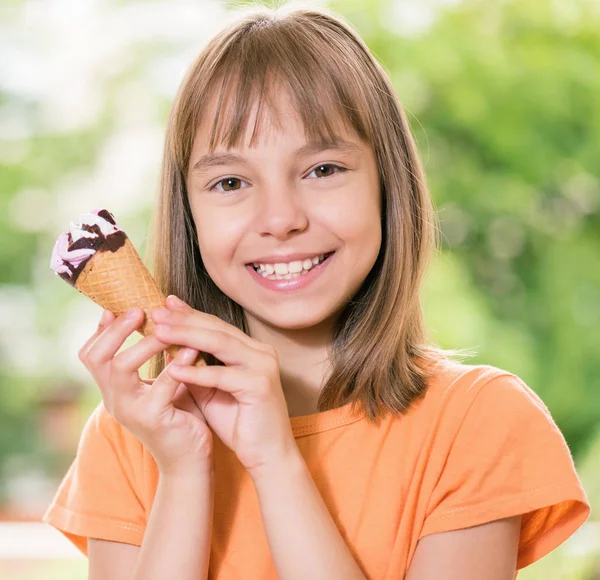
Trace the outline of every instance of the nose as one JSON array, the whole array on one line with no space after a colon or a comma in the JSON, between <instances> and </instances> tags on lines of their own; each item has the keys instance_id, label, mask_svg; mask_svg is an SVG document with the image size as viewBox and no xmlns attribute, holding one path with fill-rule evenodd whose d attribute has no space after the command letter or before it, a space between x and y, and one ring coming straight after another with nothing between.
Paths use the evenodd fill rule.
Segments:
<instances>
[{"instance_id":1,"label":"nose","mask_svg":"<svg viewBox=\"0 0 600 580\"><path fill-rule=\"evenodd\" d=\"M303 231L308 226L308 217L302 200L298 191L292 186L282 186L281 182L264 187L260 197L261 201L258 206L257 224L261 235L271 235L279 239L285 239L291 234Z\"/></svg>"}]
</instances>

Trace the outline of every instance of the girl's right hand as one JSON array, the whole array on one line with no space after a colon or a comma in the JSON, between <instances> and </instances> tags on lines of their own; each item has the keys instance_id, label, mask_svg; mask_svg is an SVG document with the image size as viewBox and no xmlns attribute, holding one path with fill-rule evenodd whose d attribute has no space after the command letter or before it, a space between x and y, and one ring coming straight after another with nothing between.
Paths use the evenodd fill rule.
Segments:
<instances>
[{"instance_id":1,"label":"girl's right hand","mask_svg":"<svg viewBox=\"0 0 600 580\"><path fill-rule=\"evenodd\" d=\"M97 330L79 350L78 357L91 374L101 391L105 409L122 425L135 435L154 458L162 475L180 475L208 473L212 470L212 434L201 411L185 385L171 377L166 366L152 385L144 384L137 370L154 355L161 352L168 346L152 335L143 338L133 346L116 354L128 336L141 326L145 316L142 309L136 308L116 318L112 312L105 310ZM196 349L182 348L172 361L191 365L198 353Z\"/></svg>"}]
</instances>

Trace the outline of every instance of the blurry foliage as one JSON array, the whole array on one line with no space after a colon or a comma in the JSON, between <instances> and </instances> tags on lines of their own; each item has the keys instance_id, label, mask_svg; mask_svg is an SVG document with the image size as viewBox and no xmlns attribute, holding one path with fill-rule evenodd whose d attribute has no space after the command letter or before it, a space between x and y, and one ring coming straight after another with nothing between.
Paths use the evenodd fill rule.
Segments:
<instances>
[{"instance_id":1,"label":"blurry foliage","mask_svg":"<svg viewBox=\"0 0 600 580\"><path fill-rule=\"evenodd\" d=\"M493 2L467 1L439 10L432 26L417 34L398 34L400 14L390 20L391 2L365 1L329 3L355 26L389 74L406 109L422 155L430 188L440 213L443 249L431 268L424 293L426 313L434 340L445 347L474 347L479 353L472 362L496 365L520 375L547 404L577 458L600 422L600 248L600 141L600 21L597 5L581 0L540 0ZM47 268L47 282L35 280L34 262L49 262L50 250L59 231L23 231L11 219L12 202L23 188L51 189L65 174L90 170L101 145L116 127L112 85L106 94L106 108L94 125L78 132L32 136L25 161L0 167L0 290L10 285L30 290L35 298L35 318L39 332L54 338L69 305L80 297L60 281L51 285L53 273ZM56 383L56 378L33 370L30 377L12 372L0 348L0 473L10 454L29 454L34 461L43 447L30 412L43 385ZM131 75L153 58L153 51L143 46L132 61ZM135 218L139 230L147 227L151 197ZM156 94L156 108L166 125L169 100ZM34 126L40 103L20 101ZM0 151L8 151L15 144L0 137ZM0 106L16 99L0 90ZM127 83L126 74L110 81L116 86Z\"/></svg>"},{"instance_id":2,"label":"blurry foliage","mask_svg":"<svg viewBox=\"0 0 600 580\"><path fill-rule=\"evenodd\" d=\"M408 115L423 158L429 186L440 213L443 252L432 269L426 288L425 305L434 340L448 347L475 347L479 354L471 361L496 365L520 375L546 402L576 456L600 420L600 255L600 98L600 15L597 2L530 0L501 2L467 1L445 11L422 35L399 35L392 27L375 26L362 9L346 13L389 74ZM389 3L369 4L374 18ZM343 12L344 1L333 5Z\"/></svg>"}]
</instances>

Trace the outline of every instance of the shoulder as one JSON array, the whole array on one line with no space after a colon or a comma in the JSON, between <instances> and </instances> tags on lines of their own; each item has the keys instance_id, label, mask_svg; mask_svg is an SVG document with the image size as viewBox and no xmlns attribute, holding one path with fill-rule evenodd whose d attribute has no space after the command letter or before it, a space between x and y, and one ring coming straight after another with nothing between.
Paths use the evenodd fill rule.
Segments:
<instances>
[{"instance_id":1,"label":"shoulder","mask_svg":"<svg viewBox=\"0 0 600 580\"><path fill-rule=\"evenodd\" d=\"M83 432L84 435L89 434L103 435L107 437L112 437L116 435L121 435L124 429L110 414L106 408L103 401L100 401L89 416L84 427Z\"/></svg>"},{"instance_id":2,"label":"shoulder","mask_svg":"<svg viewBox=\"0 0 600 580\"><path fill-rule=\"evenodd\" d=\"M453 361L443 361L434 367L428 387L427 397L431 406L441 406L466 412L472 406L491 405L499 412L508 405L513 409L517 407L535 407L545 413L549 413L548 408L534 390L529 386L517 375L501 368L489 365L471 365Z\"/></svg>"},{"instance_id":3,"label":"shoulder","mask_svg":"<svg viewBox=\"0 0 600 580\"><path fill-rule=\"evenodd\" d=\"M561 474L574 473L574 464L567 442L544 402L519 376L497 367L486 365L465 365L452 362L441 369L432 381L417 422L422 433L422 441L429 454L429 467L454 472L459 479L465 471L474 472L480 468L480 477L500 477L507 481L517 473L532 472L530 484L537 478L547 483L546 475L553 472L559 480L564 479Z\"/></svg>"},{"instance_id":4,"label":"shoulder","mask_svg":"<svg viewBox=\"0 0 600 580\"><path fill-rule=\"evenodd\" d=\"M467 365L452 363L434 377L422 407L424 411L419 421L423 434L420 444L424 450L421 490L427 502L425 521L420 536L470 527L503 518L523 515L519 555L519 568L534 561L564 541L589 515L589 503L579 480L567 442L543 401L520 377L503 369L486 365Z\"/></svg>"},{"instance_id":5,"label":"shoulder","mask_svg":"<svg viewBox=\"0 0 600 580\"><path fill-rule=\"evenodd\" d=\"M42 520L58 529L87 556L88 550L87 538L95 538L138 545L142 542L143 534L157 479L149 480L145 461L145 453L140 442L111 416L101 402L95 407L84 425L75 458Z\"/></svg>"},{"instance_id":6,"label":"shoulder","mask_svg":"<svg viewBox=\"0 0 600 580\"><path fill-rule=\"evenodd\" d=\"M145 451L140 441L110 414L101 400L88 418L82 431L79 445L80 451L85 450L89 455L91 450L98 453L107 453L141 458Z\"/></svg>"},{"instance_id":7,"label":"shoulder","mask_svg":"<svg viewBox=\"0 0 600 580\"><path fill-rule=\"evenodd\" d=\"M80 470L92 474L107 473L120 474L137 488L143 485L143 481L151 476L156 479L156 465L152 456L139 439L117 421L108 411L101 401L94 409L83 428L76 456L76 462Z\"/></svg>"},{"instance_id":8,"label":"shoulder","mask_svg":"<svg viewBox=\"0 0 600 580\"><path fill-rule=\"evenodd\" d=\"M432 368L427 390L423 398L416 402L407 414L407 418L424 439L430 438L436 447L440 446L448 450L458 433L462 433L464 437L475 436L489 438L509 436L511 432L522 430L526 422L543 427L546 432L560 434L545 403L520 377L504 369L489 365L473 365L446 360L437 364Z\"/></svg>"}]
</instances>

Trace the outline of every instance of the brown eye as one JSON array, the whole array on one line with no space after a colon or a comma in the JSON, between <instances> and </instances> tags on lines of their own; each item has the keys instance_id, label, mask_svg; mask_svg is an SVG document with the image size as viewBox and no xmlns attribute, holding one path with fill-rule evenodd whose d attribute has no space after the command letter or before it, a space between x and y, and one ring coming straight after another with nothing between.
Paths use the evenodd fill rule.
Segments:
<instances>
[{"instance_id":1,"label":"brown eye","mask_svg":"<svg viewBox=\"0 0 600 580\"><path fill-rule=\"evenodd\" d=\"M236 187L236 183L238 185L242 183L242 180L235 178L231 177L227 177L217 182L214 186L209 189L214 190L216 189L225 192L229 192L236 191L240 189L240 187ZM217 186L221 184L224 184L220 190Z\"/></svg>"},{"instance_id":2,"label":"brown eye","mask_svg":"<svg viewBox=\"0 0 600 580\"><path fill-rule=\"evenodd\" d=\"M321 164L313 169L309 175L313 173L317 174L317 177L323 178L324 177L329 177L337 173L343 173L349 171L346 168L338 166L334 164ZM321 175L318 174L321 173Z\"/></svg>"},{"instance_id":3,"label":"brown eye","mask_svg":"<svg viewBox=\"0 0 600 580\"><path fill-rule=\"evenodd\" d=\"M317 173L321 172L326 174L325 176L331 175L333 170L333 166L329 165L322 165L314 169ZM327 171L330 170L332 171Z\"/></svg>"}]
</instances>

